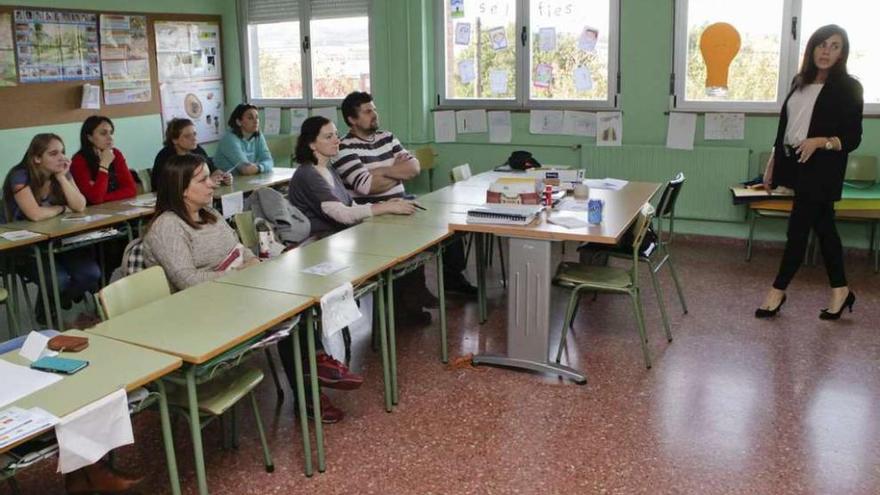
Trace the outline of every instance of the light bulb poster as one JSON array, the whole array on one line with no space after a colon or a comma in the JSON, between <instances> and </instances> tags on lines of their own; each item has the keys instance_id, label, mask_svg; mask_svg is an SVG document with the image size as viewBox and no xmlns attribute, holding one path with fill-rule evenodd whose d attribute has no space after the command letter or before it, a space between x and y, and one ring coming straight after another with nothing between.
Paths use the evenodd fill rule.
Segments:
<instances>
[{"instance_id":1,"label":"light bulb poster","mask_svg":"<svg viewBox=\"0 0 880 495\"><path fill-rule=\"evenodd\" d=\"M700 38L700 50L705 63L707 72L706 83L706 94L710 96L723 96L727 95L729 68L731 63L738 53L741 47L741 37L736 28L729 23L719 22L707 26Z\"/></svg>"}]
</instances>

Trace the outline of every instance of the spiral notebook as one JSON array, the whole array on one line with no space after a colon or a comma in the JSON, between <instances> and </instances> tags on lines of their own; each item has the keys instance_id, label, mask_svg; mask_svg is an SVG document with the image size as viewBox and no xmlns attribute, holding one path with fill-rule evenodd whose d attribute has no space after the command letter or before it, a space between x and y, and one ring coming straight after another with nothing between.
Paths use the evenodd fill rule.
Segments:
<instances>
[{"instance_id":1,"label":"spiral notebook","mask_svg":"<svg viewBox=\"0 0 880 495\"><path fill-rule=\"evenodd\" d=\"M467 223L482 224L525 225L530 224L543 209L543 206L535 205L492 205L470 209L467 213Z\"/></svg>"}]
</instances>

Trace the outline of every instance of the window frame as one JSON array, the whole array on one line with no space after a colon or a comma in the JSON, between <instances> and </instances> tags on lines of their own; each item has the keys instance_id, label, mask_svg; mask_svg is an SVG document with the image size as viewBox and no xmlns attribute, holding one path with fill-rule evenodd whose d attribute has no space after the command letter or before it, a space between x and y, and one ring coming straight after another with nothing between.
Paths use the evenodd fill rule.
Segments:
<instances>
[{"instance_id":1,"label":"window frame","mask_svg":"<svg viewBox=\"0 0 880 495\"><path fill-rule=\"evenodd\" d=\"M790 83L797 74L801 60L800 45L803 35L808 37L809 33L802 33L802 0L779 0L783 5L782 22L780 27L781 43L780 49L779 78L777 85L777 100L772 102L720 101L686 101L687 46L688 24L687 16L689 0L674 0L674 31L672 79L669 110L700 113L707 112L734 112L752 114L779 114L782 105L790 89ZM864 103L864 115L880 115L880 103Z\"/></svg>"},{"instance_id":2,"label":"window frame","mask_svg":"<svg viewBox=\"0 0 880 495\"><path fill-rule=\"evenodd\" d=\"M606 111L619 109L620 83L620 0L609 0L609 24L608 97L604 100L555 100L532 99L529 84L531 72L531 57L530 2L540 0L513 0L517 9L515 19L515 77L516 90L514 99L509 100L466 98L447 99L446 94L446 42L445 7L447 0L436 0L434 14L435 64L435 102L434 106L435 110L479 108L503 110L563 110ZM524 29L528 35L528 39L524 47L521 37Z\"/></svg>"},{"instance_id":3,"label":"window frame","mask_svg":"<svg viewBox=\"0 0 880 495\"><path fill-rule=\"evenodd\" d=\"M252 83L252 74L258 70L257 63L251 56L251 45L258 46L256 36L251 35L247 9L247 2L243 2L243 12L244 20L241 24L240 35L244 42L241 47L244 71L246 97L249 103L261 107L305 108L334 106L339 107L345 97L333 98L323 98L315 97L313 93L311 45L311 2L307 0L298 0L298 16L296 20L300 25L300 32L299 47L301 59L301 72L303 91L301 98L253 98ZM373 78L374 58L372 41L372 19L371 8L367 10L367 41L369 49L368 60L370 75L371 87ZM310 48L305 48L307 42Z\"/></svg>"}]
</instances>

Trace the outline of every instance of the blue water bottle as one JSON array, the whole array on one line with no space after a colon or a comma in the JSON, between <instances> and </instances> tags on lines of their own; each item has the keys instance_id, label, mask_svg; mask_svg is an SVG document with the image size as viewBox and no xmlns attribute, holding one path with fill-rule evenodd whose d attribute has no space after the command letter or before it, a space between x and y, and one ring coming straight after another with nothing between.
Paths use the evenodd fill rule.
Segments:
<instances>
[{"instance_id":1,"label":"blue water bottle","mask_svg":"<svg viewBox=\"0 0 880 495\"><path fill-rule=\"evenodd\" d=\"M602 223L603 215L604 204L604 200L600 199L589 199L587 204L588 212L588 223L590 224L597 225Z\"/></svg>"}]
</instances>

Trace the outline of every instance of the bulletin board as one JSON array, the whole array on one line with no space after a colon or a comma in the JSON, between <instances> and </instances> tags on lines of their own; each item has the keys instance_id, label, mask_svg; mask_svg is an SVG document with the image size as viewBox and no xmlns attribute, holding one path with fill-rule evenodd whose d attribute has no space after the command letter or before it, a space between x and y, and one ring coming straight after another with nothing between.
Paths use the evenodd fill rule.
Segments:
<instances>
[{"instance_id":1,"label":"bulletin board","mask_svg":"<svg viewBox=\"0 0 880 495\"><path fill-rule=\"evenodd\" d=\"M146 62L149 67L149 101L106 105L102 78L83 80L56 80L36 82L22 82L22 74L17 74L18 82L14 85L0 84L0 107L7 113L0 121L0 129L5 129L75 122L80 122L90 115L99 114L114 118L156 114L161 114L160 86L158 77L154 23L160 20L205 22L216 23L219 29L222 17L215 15L181 14L154 14L118 11L100 11L81 9L65 9L2 5L0 9L0 23L8 19L11 25L2 25L0 29L11 30L14 38L15 30L14 11L19 10L35 10L57 12L59 16L70 17L70 14L92 14L100 18L101 14L141 16L146 16L147 57ZM101 108L96 110L81 108L83 86L87 83L101 87ZM0 48L0 55L10 56L9 52ZM19 56L15 53L16 62Z\"/></svg>"}]
</instances>

